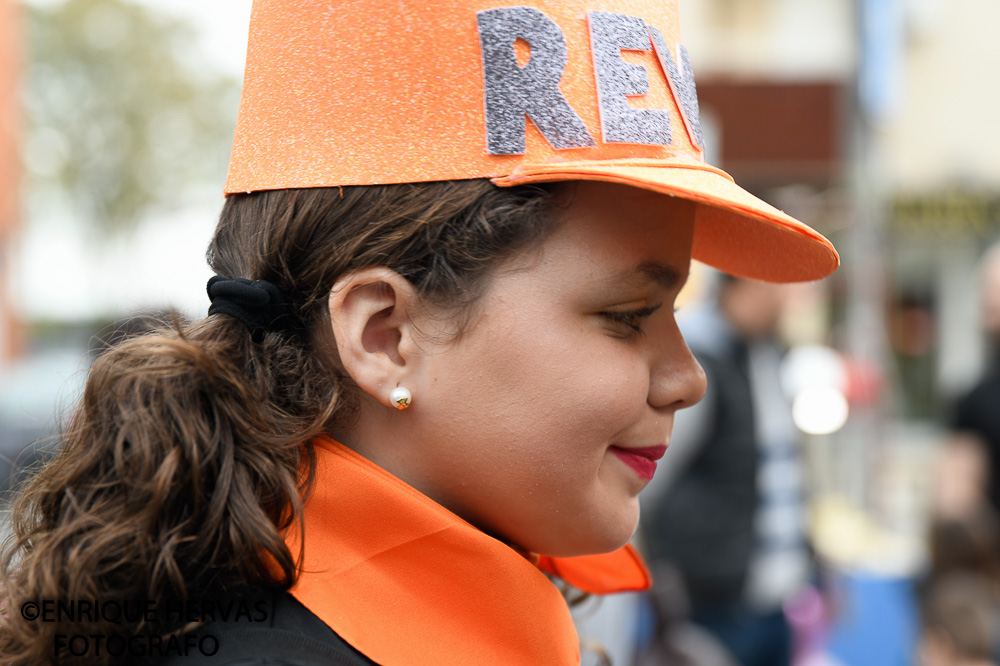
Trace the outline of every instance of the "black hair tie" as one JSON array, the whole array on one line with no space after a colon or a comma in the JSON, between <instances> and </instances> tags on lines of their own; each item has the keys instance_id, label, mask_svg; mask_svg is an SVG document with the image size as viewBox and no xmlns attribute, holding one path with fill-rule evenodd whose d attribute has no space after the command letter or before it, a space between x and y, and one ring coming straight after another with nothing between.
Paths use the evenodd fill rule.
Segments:
<instances>
[{"instance_id":1,"label":"black hair tie","mask_svg":"<svg viewBox=\"0 0 1000 666\"><path fill-rule=\"evenodd\" d=\"M261 342L266 333L292 329L294 320L291 308L275 285L265 280L252 281L245 278L232 278L216 275L208 280L207 290L211 303L208 314L224 314L234 317L249 329L255 342Z\"/></svg>"}]
</instances>

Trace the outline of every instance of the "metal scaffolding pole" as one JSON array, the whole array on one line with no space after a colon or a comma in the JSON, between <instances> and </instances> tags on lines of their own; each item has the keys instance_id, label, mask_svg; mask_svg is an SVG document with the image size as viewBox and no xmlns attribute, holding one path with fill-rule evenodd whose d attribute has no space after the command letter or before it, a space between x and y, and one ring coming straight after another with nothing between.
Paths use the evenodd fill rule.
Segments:
<instances>
[{"instance_id":1,"label":"metal scaffolding pole","mask_svg":"<svg viewBox=\"0 0 1000 666\"><path fill-rule=\"evenodd\" d=\"M886 330L885 312L888 253L886 230L888 215L888 191L882 133L896 100L900 52L900 9L898 0L856 0L859 54L855 102L852 117L849 186L852 195L854 222L844 257L848 297L846 346L851 357L864 366L879 369L885 381L882 386L888 389L892 366ZM871 401L856 408L846 430L845 489L854 502L876 516L880 513L876 489L878 471L886 449L887 420L890 404L888 392L881 390Z\"/></svg>"}]
</instances>

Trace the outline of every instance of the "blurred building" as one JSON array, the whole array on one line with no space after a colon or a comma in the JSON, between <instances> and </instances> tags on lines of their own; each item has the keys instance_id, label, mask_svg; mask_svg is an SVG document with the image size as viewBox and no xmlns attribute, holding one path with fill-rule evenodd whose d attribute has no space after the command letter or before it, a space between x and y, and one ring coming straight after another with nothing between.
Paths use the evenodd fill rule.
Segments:
<instances>
[{"instance_id":1,"label":"blurred building","mask_svg":"<svg viewBox=\"0 0 1000 666\"><path fill-rule=\"evenodd\" d=\"M20 165L18 145L18 133L20 108L19 75L20 60L18 27L19 23L18 6L13 0L0 0L0 364L13 358L21 347L21 330L12 305L13 250L14 238L20 217L19 177Z\"/></svg>"},{"instance_id":2,"label":"blurred building","mask_svg":"<svg viewBox=\"0 0 1000 666\"><path fill-rule=\"evenodd\" d=\"M1000 46L995 38L995 27L1000 21L1000 5L989 0L923 0L907 17L901 112L884 134L891 191L891 233L896 292L894 313L908 312L929 321L928 341L922 344L913 326L897 326L895 347L904 367L921 364L938 387L938 398L947 400L974 381L984 360L984 341L979 333L977 261L985 246L1000 236L1000 103L1000 92L992 81L1000 67ZM915 350L906 349L910 342L917 342Z\"/></svg>"},{"instance_id":3,"label":"blurred building","mask_svg":"<svg viewBox=\"0 0 1000 666\"><path fill-rule=\"evenodd\" d=\"M709 131L708 150L741 184L762 193L771 188L799 182L821 192L842 182L846 114L850 100L845 95L855 68L851 4L840 0L816 0L806 3L789 0L681 0L685 47L690 51L697 78L703 121Z\"/></svg>"},{"instance_id":4,"label":"blurred building","mask_svg":"<svg viewBox=\"0 0 1000 666\"><path fill-rule=\"evenodd\" d=\"M885 278L881 298L889 384L897 388L890 401L890 415L910 422L939 419L951 398L975 379L985 352L978 330L976 263L985 246L1000 235L1000 89L992 82L1000 66L1000 42L994 36L1000 22L1000 4L987 0L823 0L681 0L685 41L695 67L710 152L740 183L830 235L843 255L845 266L831 282L835 307L846 307L849 274L861 259L851 241L859 232L857 160L870 159L863 187L874 188L868 203L878 220L870 247ZM874 70L867 93L858 94L858 77L870 74ZM869 31L860 15L867 11L876 16Z\"/></svg>"},{"instance_id":5,"label":"blurred building","mask_svg":"<svg viewBox=\"0 0 1000 666\"><path fill-rule=\"evenodd\" d=\"M840 247L839 231L849 226L845 196L845 182L849 160L848 147L855 62L854 17L851 3L841 0L680 0L684 43L690 54L696 76L708 162L720 165L744 187L828 235ZM839 275L827 283L834 286L840 279ZM816 333L817 326L805 326Z\"/></svg>"}]
</instances>

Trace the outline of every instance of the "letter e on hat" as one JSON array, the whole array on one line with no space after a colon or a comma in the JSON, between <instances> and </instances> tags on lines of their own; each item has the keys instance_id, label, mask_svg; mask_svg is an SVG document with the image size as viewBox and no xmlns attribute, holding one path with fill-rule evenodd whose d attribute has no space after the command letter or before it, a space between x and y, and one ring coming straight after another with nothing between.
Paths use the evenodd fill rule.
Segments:
<instances>
[{"instance_id":1,"label":"letter e on hat","mask_svg":"<svg viewBox=\"0 0 1000 666\"><path fill-rule=\"evenodd\" d=\"M628 105L627 96L648 94L649 90L648 74L644 67L626 62L621 58L621 50L651 51L652 47L646 23L637 17L607 12L592 11L588 13L603 139L607 142L662 145L671 143L671 129L669 113L661 109L636 109Z\"/></svg>"}]
</instances>

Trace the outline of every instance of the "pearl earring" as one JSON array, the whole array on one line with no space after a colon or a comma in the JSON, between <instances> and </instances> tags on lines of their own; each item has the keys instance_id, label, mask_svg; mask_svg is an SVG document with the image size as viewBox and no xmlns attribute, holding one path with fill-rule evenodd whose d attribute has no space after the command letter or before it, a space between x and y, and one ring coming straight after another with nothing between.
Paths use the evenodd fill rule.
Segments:
<instances>
[{"instance_id":1,"label":"pearl earring","mask_svg":"<svg viewBox=\"0 0 1000 666\"><path fill-rule=\"evenodd\" d=\"M407 409L410 405L412 398L410 391L404 387L398 386L390 392L389 399L390 403L395 406L399 410Z\"/></svg>"}]
</instances>

